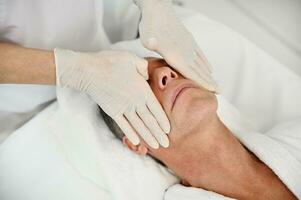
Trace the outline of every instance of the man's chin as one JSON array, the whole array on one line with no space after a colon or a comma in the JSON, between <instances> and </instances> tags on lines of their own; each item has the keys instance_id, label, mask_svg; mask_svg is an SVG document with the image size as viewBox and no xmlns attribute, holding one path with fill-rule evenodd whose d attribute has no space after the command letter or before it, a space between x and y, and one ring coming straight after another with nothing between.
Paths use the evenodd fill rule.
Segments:
<instances>
[{"instance_id":1,"label":"man's chin","mask_svg":"<svg viewBox=\"0 0 301 200\"><path fill-rule=\"evenodd\" d=\"M200 89L192 89L189 91L180 98L179 98L177 103L174 107L173 111L171 114L171 125L175 127L178 131L184 132L188 131L199 125L202 121L216 113L217 107L217 102L215 96L206 96L202 95L197 91Z\"/></svg>"}]
</instances>

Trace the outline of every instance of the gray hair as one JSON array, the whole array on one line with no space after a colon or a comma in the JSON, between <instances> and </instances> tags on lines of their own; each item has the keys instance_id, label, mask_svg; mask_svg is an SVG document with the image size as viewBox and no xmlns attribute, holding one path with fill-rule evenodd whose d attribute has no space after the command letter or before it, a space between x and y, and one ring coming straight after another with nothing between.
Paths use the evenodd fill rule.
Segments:
<instances>
[{"instance_id":1,"label":"gray hair","mask_svg":"<svg viewBox=\"0 0 301 200\"><path fill-rule=\"evenodd\" d=\"M116 122L100 108L100 113L104 120L104 121L113 134L119 139L122 140L122 138L123 138L125 134L124 133L120 128Z\"/></svg>"},{"instance_id":2,"label":"gray hair","mask_svg":"<svg viewBox=\"0 0 301 200\"><path fill-rule=\"evenodd\" d=\"M122 141L123 137L125 136L124 132L123 132L115 121L108 115L99 107L100 113L104 120L104 121L108 127L115 136ZM166 166L163 162L154 157L150 155L150 157L151 157L157 162L163 166Z\"/></svg>"}]
</instances>

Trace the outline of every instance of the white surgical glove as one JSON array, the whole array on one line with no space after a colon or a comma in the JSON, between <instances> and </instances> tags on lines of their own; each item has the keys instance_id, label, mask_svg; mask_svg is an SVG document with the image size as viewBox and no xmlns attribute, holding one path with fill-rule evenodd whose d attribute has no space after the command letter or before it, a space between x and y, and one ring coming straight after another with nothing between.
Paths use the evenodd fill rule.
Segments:
<instances>
[{"instance_id":1,"label":"white surgical glove","mask_svg":"<svg viewBox=\"0 0 301 200\"><path fill-rule=\"evenodd\" d=\"M167 117L160 104L153 93L146 80L148 79L148 62L145 60L125 51L106 51L94 53L86 53L76 52L69 50L55 49L56 74L57 78L57 85L61 87L69 87L87 93L120 127L131 142L136 145L140 142L137 132L148 145L154 148L159 148L158 141L164 148L170 144L166 133L170 132L170 125Z\"/></svg>"},{"instance_id":2,"label":"white surgical glove","mask_svg":"<svg viewBox=\"0 0 301 200\"><path fill-rule=\"evenodd\" d=\"M139 27L140 37L143 45L149 49L158 52L166 61L169 65L173 67L183 75L199 84L200 86L204 87L210 91L217 91L217 85L211 76L211 67L209 63L201 50L198 46L193 37L180 22L173 10L171 0L134 0L134 1L140 9L142 14L142 18Z\"/></svg>"}]
</instances>

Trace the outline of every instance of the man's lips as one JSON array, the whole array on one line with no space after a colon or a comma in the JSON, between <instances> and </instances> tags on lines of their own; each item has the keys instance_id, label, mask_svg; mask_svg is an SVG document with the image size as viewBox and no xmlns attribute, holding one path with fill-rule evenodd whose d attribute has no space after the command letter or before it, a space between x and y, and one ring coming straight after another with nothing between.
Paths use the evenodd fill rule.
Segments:
<instances>
[{"instance_id":1,"label":"man's lips","mask_svg":"<svg viewBox=\"0 0 301 200\"><path fill-rule=\"evenodd\" d=\"M191 88L195 88L196 87L192 84L191 84L185 83L187 84L182 84L175 89L172 96L171 101L172 105L171 103L172 106L171 109L172 111L177 100L187 89Z\"/></svg>"}]
</instances>

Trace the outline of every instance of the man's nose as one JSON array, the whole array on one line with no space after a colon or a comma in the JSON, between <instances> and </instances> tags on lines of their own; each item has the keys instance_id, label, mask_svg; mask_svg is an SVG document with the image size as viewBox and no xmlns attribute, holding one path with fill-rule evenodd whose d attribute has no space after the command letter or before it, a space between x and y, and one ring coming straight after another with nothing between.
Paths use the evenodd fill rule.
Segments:
<instances>
[{"instance_id":1,"label":"man's nose","mask_svg":"<svg viewBox=\"0 0 301 200\"><path fill-rule=\"evenodd\" d=\"M168 67L162 67L161 69L160 67L159 75L158 84L160 89L165 89L165 88L168 84L169 83L173 80L178 78L178 74Z\"/></svg>"}]
</instances>

